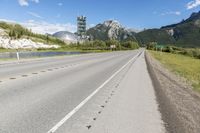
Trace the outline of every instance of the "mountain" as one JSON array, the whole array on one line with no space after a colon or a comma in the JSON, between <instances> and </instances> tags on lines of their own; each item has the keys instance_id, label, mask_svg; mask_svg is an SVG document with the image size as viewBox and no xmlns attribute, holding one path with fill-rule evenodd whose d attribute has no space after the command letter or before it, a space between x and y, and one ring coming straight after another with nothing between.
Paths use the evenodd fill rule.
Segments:
<instances>
[{"instance_id":1,"label":"mountain","mask_svg":"<svg viewBox=\"0 0 200 133\"><path fill-rule=\"evenodd\" d=\"M179 23L161 27L160 29L151 29L140 32L137 34L136 35L137 40L142 44L147 44L150 42L158 42L158 44L165 45L174 45L184 47L200 47L200 12L196 12L198 13L192 13L192 14L188 19L184 20Z\"/></svg>"},{"instance_id":2,"label":"mountain","mask_svg":"<svg viewBox=\"0 0 200 133\"><path fill-rule=\"evenodd\" d=\"M134 35L136 34L133 30L129 29L127 29L121 25L118 21L114 20L108 20L101 24L99 24L94 27L87 30L87 35L91 37L94 40L110 40L112 39L121 41L124 40L132 40L136 41L135 37Z\"/></svg>"},{"instance_id":3,"label":"mountain","mask_svg":"<svg viewBox=\"0 0 200 133\"><path fill-rule=\"evenodd\" d=\"M71 43L77 43L78 41L78 36L76 34L66 31L61 31L54 33L52 36L57 38L63 41L68 44Z\"/></svg>"}]
</instances>

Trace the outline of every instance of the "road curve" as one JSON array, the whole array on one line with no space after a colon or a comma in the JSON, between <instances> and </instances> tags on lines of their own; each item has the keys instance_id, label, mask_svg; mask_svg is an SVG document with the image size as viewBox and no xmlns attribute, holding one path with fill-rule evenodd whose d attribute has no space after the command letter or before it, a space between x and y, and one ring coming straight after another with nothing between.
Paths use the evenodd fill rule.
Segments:
<instances>
[{"instance_id":1,"label":"road curve","mask_svg":"<svg viewBox=\"0 0 200 133\"><path fill-rule=\"evenodd\" d=\"M139 54L142 50L134 50L136 51L119 52L96 54L89 54L78 56L52 58L24 62L17 64L8 64L0 65L0 132L5 133L46 133L60 121L79 104L92 93L115 73L134 57ZM65 132L65 123L63 123L63 127L54 132ZM130 63L134 63L133 59ZM119 77L117 74L115 78ZM74 124L74 121L70 122ZM103 86L102 90L104 90Z\"/></svg>"}]
</instances>

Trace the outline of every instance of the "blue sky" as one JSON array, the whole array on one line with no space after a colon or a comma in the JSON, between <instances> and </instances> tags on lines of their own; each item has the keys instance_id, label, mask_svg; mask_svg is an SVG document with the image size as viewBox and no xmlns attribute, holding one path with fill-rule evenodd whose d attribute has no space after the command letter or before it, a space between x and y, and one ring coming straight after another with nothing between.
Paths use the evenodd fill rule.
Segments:
<instances>
[{"instance_id":1,"label":"blue sky","mask_svg":"<svg viewBox=\"0 0 200 133\"><path fill-rule=\"evenodd\" d=\"M117 20L123 25L129 28L139 29L150 28L158 28L165 25L179 22L180 21L189 17L192 12L196 12L200 10L200 0L136 0L1 0L0 5L0 19L3 20L19 23L31 29L36 32L40 32L43 33L47 32L52 33L59 30L68 30L73 32L76 31L76 17L79 15L83 15L87 16L88 26L92 26L96 24L101 23L106 20L113 19Z\"/></svg>"}]
</instances>

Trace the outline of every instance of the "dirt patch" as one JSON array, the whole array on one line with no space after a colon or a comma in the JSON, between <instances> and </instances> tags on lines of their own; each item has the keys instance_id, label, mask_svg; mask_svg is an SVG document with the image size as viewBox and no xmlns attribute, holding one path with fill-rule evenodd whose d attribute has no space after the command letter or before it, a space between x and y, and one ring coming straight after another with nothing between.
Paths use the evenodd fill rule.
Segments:
<instances>
[{"instance_id":1,"label":"dirt patch","mask_svg":"<svg viewBox=\"0 0 200 133\"><path fill-rule=\"evenodd\" d=\"M193 91L192 86L188 83L187 83L185 79L174 74L168 70L161 64L156 60L149 55L147 51L145 55L145 56L149 72L153 82L160 110L162 114L163 119L166 124L166 128L169 133L199 133L200 131L200 95L196 92Z\"/></svg>"}]
</instances>

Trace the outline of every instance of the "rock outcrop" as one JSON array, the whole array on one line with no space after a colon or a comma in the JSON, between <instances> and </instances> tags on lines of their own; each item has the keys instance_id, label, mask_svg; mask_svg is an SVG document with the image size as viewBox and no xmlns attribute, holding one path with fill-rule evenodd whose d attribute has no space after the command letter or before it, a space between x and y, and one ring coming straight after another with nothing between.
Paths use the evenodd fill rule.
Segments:
<instances>
[{"instance_id":1,"label":"rock outcrop","mask_svg":"<svg viewBox=\"0 0 200 133\"><path fill-rule=\"evenodd\" d=\"M0 48L11 49L31 49L46 48L58 48L61 46L55 45L48 45L46 44L33 42L32 40L28 39L20 39L12 40L8 37L4 37L0 36Z\"/></svg>"},{"instance_id":2,"label":"rock outcrop","mask_svg":"<svg viewBox=\"0 0 200 133\"><path fill-rule=\"evenodd\" d=\"M121 41L124 40L135 40L134 33L135 35L135 32L131 30L127 29L121 25L118 21L114 20L108 20L101 24L99 24L92 28L88 29L87 34L88 35L94 40L110 40L112 39Z\"/></svg>"}]
</instances>

